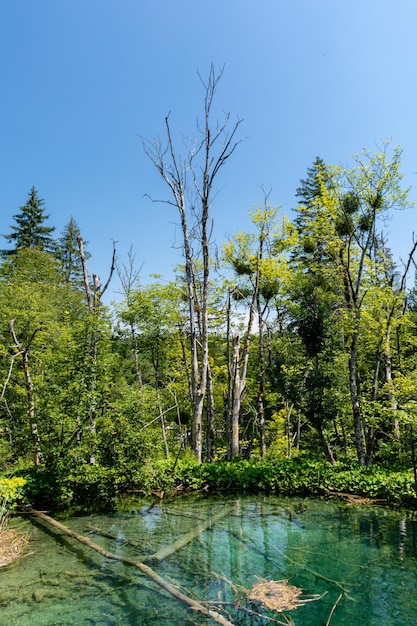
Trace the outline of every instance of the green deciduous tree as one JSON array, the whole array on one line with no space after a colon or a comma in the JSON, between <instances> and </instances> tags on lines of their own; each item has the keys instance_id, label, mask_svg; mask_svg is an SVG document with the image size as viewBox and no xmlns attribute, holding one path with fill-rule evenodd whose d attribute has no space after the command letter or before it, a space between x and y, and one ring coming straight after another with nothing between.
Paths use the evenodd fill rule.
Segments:
<instances>
[{"instance_id":1,"label":"green deciduous tree","mask_svg":"<svg viewBox=\"0 0 417 626\"><path fill-rule=\"evenodd\" d=\"M128 330L128 334L133 341L135 373L140 372L140 386L144 396L151 397L149 389L153 390L153 407L147 410L146 419L151 423L160 420L164 452L167 458L170 454L168 423L172 425L177 421L176 434L181 427L181 419L177 420L181 410L178 399L187 394L188 387L181 347L179 333L182 327L181 300L181 292L177 285L170 283L166 285L157 282L142 286L138 285L129 291L128 296L117 308L119 319Z\"/></svg>"},{"instance_id":2,"label":"green deciduous tree","mask_svg":"<svg viewBox=\"0 0 417 626\"><path fill-rule=\"evenodd\" d=\"M68 380L73 366L61 356L68 348L72 331L79 323L81 310L79 297L64 284L58 261L54 256L37 248L29 248L18 251L0 266L0 333L2 388L1 397L1 416L17 453L23 455L30 453L36 464L51 456L61 418L54 422L53 414L58 415L59 411L51 411L46 407L57 407L59 401L56 392L59 386L55 381L60 380L63 385L60 395L68 388Z\"/></svg>"},{"instance_id":3,"label":"green deciduous tree","mask_svg":"<svg viewBox=\"0 0 417 626\"><path fill-rule=\"evenodd\" d=\"M290 238L290 231L286 217L278 224L278 208L270 208L265 195L264 205L250 213L256 233L237 232L224 247L224 257L226 264L234 270L233 286L231 294L247 312L247 322L242 343L239 332L234 333L229 378L229 456L233 457L239 455L239 427L243 399L247 395L247 386L250 349L257 328L257 368L251 384L258 386L255 403L256 407L255 412L261 457L266 454L265 420L266 406L266 373L267 365L265 340L267 325L271 304L282 292L283 285L286 280L287 262L286 253Z\"/></svg>"},{"instance_id":4,"label":"green deciduous tree","mask_svg":"<svg viewBox=\"0 0 417 626\"><path fill-rule=\"evenodd\" d=\"M315 178L300 195L306 201L298 207L296 222L299 232L299 241L293 255L295 264L299 267L304 286L301 291L308 297L300 323L300 332L306 346L310 345L313 352L320 349L325 329L323 313L328 307L327 320L332 319L339 331L346 355L350 398L353 417L355 445L359 464L364 465L367 459L366 454L367 427L363 412L363 393L360 369L360 363L365 351L363 316L379 287L395 289L394 282L385 281L384 285L377 283L373 277L384 274L387 256L382 251L380 225L391 210L404 208L408 205L407 191L402 189L400 168L401 150L396 147L390 159L388 152L388 143L381 152L372 155L366 151L355 157L355 167L351 169L326 166L317 160L309 176Z\"/></svg>"},{"instance_id":5,"label":"green deciduous tree","mask_svg":"<svg viewBox=\"0 0 417 626\"><path fill-rule=\"evenodd\" d=\"M363 466L366 462L366 453L363 439L365 428L361 408L361 396L358 364L361 336L361 318L369 291L370 258L376 259L380 239L379 230L380 221L392 210L409 207L407 191L401 188L401 150L395 147L392 157L388 157L388 143L381 152L371 154L364 150L362 154L355 157L356 167L349 171L343 172L342 185L342 195L339 202L341 224L337 225L343 244L340 249L340 269L342 273L345 317L348 322L346 335L349 358L349 374L351 401L354 420L355 441L359 464Z\"/></svg>"}]
</instances>

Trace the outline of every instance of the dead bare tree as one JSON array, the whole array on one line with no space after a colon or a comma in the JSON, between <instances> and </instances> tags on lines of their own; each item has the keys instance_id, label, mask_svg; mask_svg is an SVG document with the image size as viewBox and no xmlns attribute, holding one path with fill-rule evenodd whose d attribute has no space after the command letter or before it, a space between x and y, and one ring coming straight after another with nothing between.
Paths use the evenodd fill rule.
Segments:
<instances>
[{"instance_id":1,"label":"dead bare tree","mask_svg":"<svg viewBox=\"0 0 417 626\"><path fill-rule=\"evenodd\" d=\"M138 385L141 390L143 389L142 373L139 362L139 351L137 331L134 316L132 312L133 302L133 294L134 290L139 284L140 269L135 271L135 257L131 248L128 253L128 265L122 264L123 265L116 264L116 267L126 305L126 312L124 315L125 321L129 329L132 346L132 356L134 363L135 374Z\"/></svg>"},{"instance_id":2,"label":"dead bare tree","mask_svg":"<svg viewBox=\"0 0 417 626\"><path fill-rule=\"evenodd\" d=\"M210 249L212 225L210 210L215 181L219 173L240 142L235 139L241 120L236 121L229 133L230 114L226 115L223 123L217 125L212 129L210 116L216 90L223 73L223 68L217 74L212 64L207 82L199 76L205 90L204 109L204 123L197 127L202 139L193 146L184 160L178 157L172 136L169 115L165 118L166 136L166 144L162 145L160 140L143 140L144 151L154 165L171 192L171 199L154 201L164 202L176 208L179 214L182 234L182 248L185 261L185 275L187 290L191 359L191 377L193 424L192 430L193 450L197 461L201 462L203 437L202 426L203 407L207 389L208 373L208 312L210 289ZM196 262L198 258L202 266L200 289L196 291ZM195 319L198 311L199 320ZM188 199L194 197L195 201Z\"/></svg>"}]
</instances>

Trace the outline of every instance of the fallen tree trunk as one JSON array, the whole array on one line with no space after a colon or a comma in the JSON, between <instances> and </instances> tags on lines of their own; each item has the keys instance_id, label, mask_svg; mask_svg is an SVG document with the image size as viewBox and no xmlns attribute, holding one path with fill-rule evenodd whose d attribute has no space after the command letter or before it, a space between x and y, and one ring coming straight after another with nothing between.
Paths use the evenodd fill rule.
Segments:
<instances>
[{"instance_id":1,"label":"fallen tree trunk","mask_svg":"<svg viewBox=\"0 0 417 626\"><path fill-rule=\"evenodd\" d=\"M131 547L139 548L144 544L131 540L125 539L120 539L118 536L92 524L87 524L87 528L92 532L100 535L106 538L108 538L123 544L124 545L133 546Z\"/></svg>"},{"instance_id":2,"label":"fallen tree trunk","mask_svg":"<svg viewBox=\"0 0 417 626\"><path fill-rule=\"evenodd\" d=\"M230 507L224 507L224 509L212 517L204 523L198 521L197 526L187 533L176 540L171 544L161 549L157 552L144 558L143 561L160 561L173 554L199 536L216 522L230 512ZM112 540L117 541L118 537L114 534L90 524L86 526L92 531ZM123 539L123 543L136 547L141 547L140 543L130 540Z\"/></svg>"},{"instance_id":3,"label":"fallen tree trunk","mask_svg":"<svg viewBox=\"0 0 417 626\"><path fill-rule=\"evenodd\" d=\"M198 522L197 526L188 533L180 537L174 542L168 546L159 550L158 552L146 558L147 561L152 560L160 561L171 555L202 534L206 530L211 527L214 523L226 515L230 512L230 507L225 506L223 510L213 516L206 522L203 524Z\"/></svg>"},{"instance_id":4,"label":"fallen tree trunk","mask_svg":"<svg viewBox=\"0 0 417 626\"><path fill-rule=\"evenodd\" d=\"M31 514L76 540L92 549L108 559L124 563L136 567L157 584L173 596L191 608L211 618L218 623L224 626L234 626L233 623L224 618L221 614L204 606L197 601L191 598L180 591L173 585L167 582L161 577L150 567L139 561L117 555L106 550L85 536L81 535L47 515L39 511L31 509Z\"/></svg>"},{"instance_id":5,"label":"fallen tree trunk","mask_svg":"<svg viewBox=\"0 0 417 626\"><path fill-rule=\"evenodd\" d=\"M364 505L370 505L375 504L382 503L386 502L386 499L380 499L354 494L343 492L326 490L326 494L332 497L336 497L341 498L345 500L351 504Z\"/></svg>"}]
</instances>

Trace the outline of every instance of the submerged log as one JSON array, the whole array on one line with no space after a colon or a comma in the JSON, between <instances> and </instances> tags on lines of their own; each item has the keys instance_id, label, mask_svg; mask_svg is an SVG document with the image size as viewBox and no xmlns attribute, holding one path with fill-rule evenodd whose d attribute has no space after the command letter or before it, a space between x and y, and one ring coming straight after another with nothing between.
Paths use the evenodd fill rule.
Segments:
<instances>
[{"instance_id":1,"label":"submerged log","mask_svg":"<svg viewBox=\"0 0 417 626\"><path fill-rule=\"evenodd\" d=\"M114 541L121 543L121 544L131 546L137 548L144 546L142 543L132 540L124 538L125 537L121 538L117 535L109 532L101 528L91 524L87 524L87 528L92 532L100 535L106 538L112 539Z\"/></svg>"},{"instance_id":2,"label":"submerged log","mask_svg":"<svg viewBox=\"0 0 417 626\"><path fill-rule=\"evenodd\" d=\"M372 505L380 503L385 503L387 499L379 499L360 495L338 491L334 491L326 490L326 494L331 497L336 497L344 500L351 504L358 505Z\"/></svg>"},{"instance_id":3,"label":"submerged log","mask_svg":"<svg viewBox=\"0 0 417 626\"><path fill-rule=\"evenodd\" d=\"M170 545L163 548L154 554L146 558L147 561L155 560L160 561L171 555L192 541L213 525L213 524L226 515L231 511L230 507L225 506L223 510L213 516L203 524L199 523L188 533L180 537Z\"/></svg>"},{"instance_id":4,"label":"submerged log","mask_svg":"<svg viewBox=\"0 0 417 626\"><path fill-rule=\"evenodd\" d=\"M177 539L171 544L159 550L155 553L144 558L143 561L160 561L173 554L180 549L184 547L199 536L216 522L223 517L231 512L231 507L224 507L224 509L211 517L204 523L197 521L197 525L187 533ZM105 537L119 542L119 537L113 533L111 533L94 525L88 524L87 528ZM140 547L144 544L131 540L122 538L122 543L136 547Z\"/></svg>"},{"instance_id":5,"label":"submerged log","mask_svg":"<svg viewBox=\"0 0 417 626\"><path fill-rule=\"evenodd\" d=\"M166 581L151 568L145 564L139 561L117 555L106 550L88 538L77 533L44 513L32 509L31 514L92 549L108 559L124 563L136 567L157 584L173 596L191 608L209 617L218 623L224 626L233 626L232 622L226 619L219 613L202 605L202 604L186 595L173 585Z\"/></svg>"}]
</instances>

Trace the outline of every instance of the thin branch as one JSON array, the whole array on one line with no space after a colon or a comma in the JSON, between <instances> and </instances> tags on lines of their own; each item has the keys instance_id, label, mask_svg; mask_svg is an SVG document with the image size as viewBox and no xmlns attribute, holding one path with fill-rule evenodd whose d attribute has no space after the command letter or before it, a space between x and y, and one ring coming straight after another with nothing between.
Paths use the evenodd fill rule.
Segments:
<instances>
[{"instance_id":1,"label":"thin branch","mask_svg":"<svg viewBox=\"0 0 417 626\"><path fill-rule=\"evenodd\" d=\"M11 356L11 361L9 371L5 382L3 386L2 392L0 397L3 399L5 394L6 388L10 380L13 368L15 358L23 353L21 351Z\"/></svg>"},{"instance_id":2,"label":"thin branch","mask_svg":"<svg viewBox=\"0 0 417 626\"><path fill-rule=\"evenodd\" d=\"M116 266L116 243L117 242L113 241L113 252L112 257L111 266L108 278L101 292L101 295L105 295L104 294L109 286Z\"/></svg>"},{"instance_id":3,"label":"thin branch","mask_svg":"<svg viewBox=\"0 0 417 626\"><path fill-rule=\"evenodd\" d=\"M93 304L94 300L91 290L89 282L88 273L85 255L84 249L83 240L81 236L77 236L77 240L83 272L83 278L84 286L86 294L87 304L90 313L94 313L94 308Z\"/></svg>"},{"instance_id":4,"label":"thin branch","mask_svg":"<svg viewBox=\"0 0 417 626\"><path fill-rule=\"evenodd\" d=\"M326 623L326 626L329 626L330 623L334 612L338 604L342 598L343 597L343 593L341 593L338 597L330 612L329 617Z\"/></svg>"}]
</instances>

